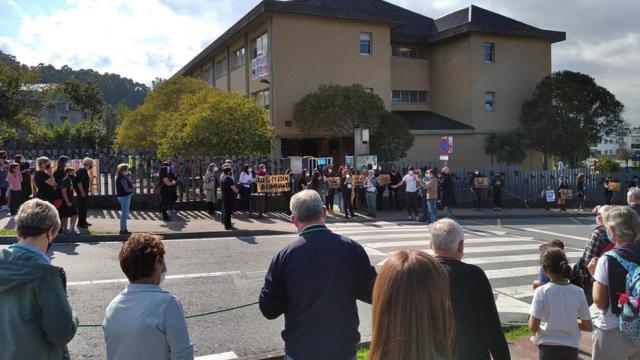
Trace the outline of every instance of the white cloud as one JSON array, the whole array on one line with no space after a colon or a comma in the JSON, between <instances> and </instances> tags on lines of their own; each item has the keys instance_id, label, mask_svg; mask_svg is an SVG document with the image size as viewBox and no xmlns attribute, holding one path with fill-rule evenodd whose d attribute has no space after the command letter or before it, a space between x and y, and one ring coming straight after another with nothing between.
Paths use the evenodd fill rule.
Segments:
<instances>
[{"instance_id":1,"label":"white cloud","mask_svg":"<svg viewBox=\"0 0 640 360\"><path fill-rule=\"evenodd\" d=\"M68 65L74 68L92 68L98 71L117 73L148 84L156 77L169 77L179 68L184 65L201 50L203 42L210 42L222 33L227 25L207 18L180 14L156 0L127 1L121 0L67 0L71 7L67 10L57 10L50 14L23 18L19 34L16 38L0 38L0 47L9 51L22 62L32 65L40 63L50 63L57 67Z\"/></svg>"}]
</instances>

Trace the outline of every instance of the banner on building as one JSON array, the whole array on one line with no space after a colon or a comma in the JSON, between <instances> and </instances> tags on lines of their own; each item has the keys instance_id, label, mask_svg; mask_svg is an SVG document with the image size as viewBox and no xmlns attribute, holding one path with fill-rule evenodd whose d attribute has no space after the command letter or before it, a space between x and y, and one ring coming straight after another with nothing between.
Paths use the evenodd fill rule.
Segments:
<instances>
[{"instance_id":1,"label":"banner on building","mask_svg":"<svg viewBox=\"0 0 640 360\"><path fill-rule=\"evenodd\" d=\"M269 72L269 67L266 54L261 54L263 55L259 55L251 61L251 71L252 75L251 79L254 81L264 77L268 76Z\"/></svg>"},{"instance_id":2,"label":"banner on building","mask_svg":"<svg viewBox=\"0 0 640 360\"><path fill-rule=\"evenodd\" d=\"M325 180L329 188L339 188L340 186L340 177L326 177Z\"/></svg>"},{"instance_id":3,"label":"banner on building","mask_svg":"<svg viewBox=\"0 0 640 360\"><path fill-rule=\"evenodd\" d=\"M378 186L383 186L390 183L391 181L390 175L388 174L378 175L377 180Z\"/></svg>"},{"instance_id":4,"label":"banner on building","mask_svg":"<svg viewBox=\"0 0 640 360\"><path fill-rule=\"evenodd\" d=\"M290 187L289 175L270 175L268 176L257 176L256 180L257 188L258 193L272 193L287 192L291 190Z\"/></svg>"}]
</instances>

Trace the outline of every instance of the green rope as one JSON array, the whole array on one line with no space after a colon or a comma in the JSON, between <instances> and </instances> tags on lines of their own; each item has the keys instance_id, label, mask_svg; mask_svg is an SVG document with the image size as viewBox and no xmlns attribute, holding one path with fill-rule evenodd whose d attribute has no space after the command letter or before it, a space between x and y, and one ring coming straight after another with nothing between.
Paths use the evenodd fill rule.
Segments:
<instances>
[{"instance_id":1,"label":"green rope","mask_svg":"<svg viewBox=\"0 0 640 360\"><path fill-rule=\"evenodd\" d=\"M233 307L208 312L192 314L192 315L185 316L185 319L188 319L200 317L226 312L243 308L251 306L258 304L258 302L251 302L253 303L249 303ZM81 328L91 328L100 327L103 325L99 324L79 324L78 327Z\"/></svg>"}]
</instances>

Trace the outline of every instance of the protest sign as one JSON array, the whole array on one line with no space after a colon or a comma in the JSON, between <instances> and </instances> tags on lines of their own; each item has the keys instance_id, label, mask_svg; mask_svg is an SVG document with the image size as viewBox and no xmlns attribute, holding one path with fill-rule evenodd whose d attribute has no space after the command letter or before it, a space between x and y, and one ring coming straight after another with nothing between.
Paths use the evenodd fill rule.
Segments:
<instances>
[{"instance_id":1,"label":"protest sign","mask_svg":"<svg viewBox=\"0 0 640 360\"><path fill-rule=\"evenodd\" d=\"M287 192L291 190L290 187L289 175L271 175L267 176L256 176L257 191L260 193L272 193Z\"/></svg>"}]
</instances>

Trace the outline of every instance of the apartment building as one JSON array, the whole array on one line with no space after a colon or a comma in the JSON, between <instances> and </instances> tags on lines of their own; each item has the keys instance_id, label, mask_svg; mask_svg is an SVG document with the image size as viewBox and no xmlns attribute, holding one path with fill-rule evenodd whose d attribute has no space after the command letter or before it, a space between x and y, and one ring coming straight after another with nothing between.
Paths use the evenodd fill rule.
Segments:
<instances>
[{"instance_id":1,"label":"apartment building","mask_svg":"<svg viewBox=\"0 0 640 360\"><path fill-rule=\"evenodd\" d=\"M431 18L380 0L263 0L248 13L174 75L198 77L220 90L246 94L267 108L276 133L273 155L284 157L294 155L331 156L340 164L343 156L353 153L353 137L333 138L324 133L304 138L295 125L293 110L296 102L323 84L349 85L358 83L382 98L386 107L404 118L415 137L414 146L409 150L405 161L434 161L438 159L438 139L445 135L454 137L453 152L450 156L449 166L467 167L489 164L490 158L484 154L484 139L489 132L518 129L521 104L531 95L539 81L551 72L551 44L565 40L565 33L540 29L473 5L438 18ZM524 163L527 167L540 168L542 156L533 152Z\"/></svg>"}]
</instances>

